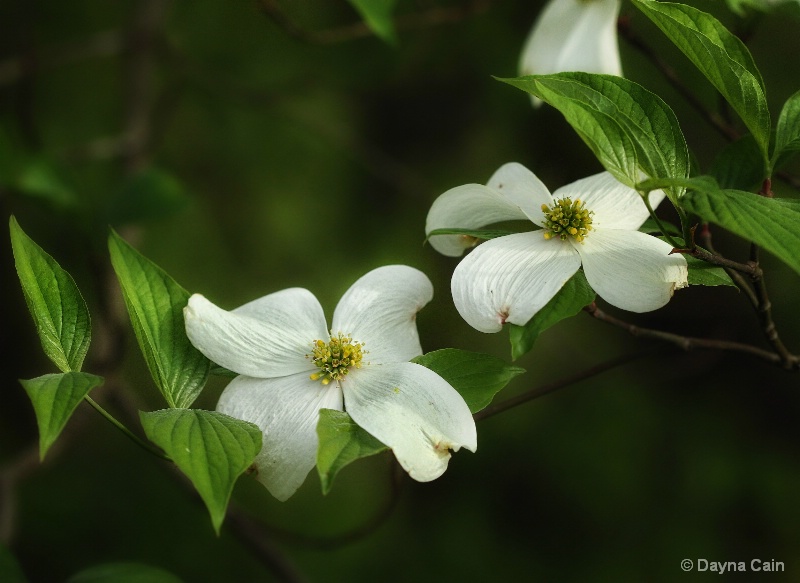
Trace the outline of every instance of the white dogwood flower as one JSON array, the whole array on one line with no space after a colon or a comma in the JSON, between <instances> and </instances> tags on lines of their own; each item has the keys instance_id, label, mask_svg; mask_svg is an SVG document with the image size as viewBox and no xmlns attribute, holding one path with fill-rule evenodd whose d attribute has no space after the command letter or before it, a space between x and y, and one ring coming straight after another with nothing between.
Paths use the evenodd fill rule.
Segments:
<instances>
[{"instance_id":1,"label":"white dogwood flower","mask_svg":"<svg viewBox=\"0 0 800 583\"><path fill-rule=\"evenodd\" d=\"M193 345L214 362L239 374L223 391L216 409L233 417L257 424L263 432L263 446L255 461L257 477L277 499L286 500L297 490L315 464L318 442L316 430L320 408L346 410L357 424L392 449L402 467L417 481L432 481L446 470L451 450L476 449L476 428L468 406L453 387L432 370L408 361L422 353L415 321L416 313L433 298L432 284L422 272L407 266L395 265L374 269L354 283L336 306L330 330L318 300L306 289L290 288L257 299L229 312L219 308L199 294L193 295L184 311L187 334Z\"/></svg>"},{"instance_id":2,"label":"white dogwood flower","mask_svg":"<svg viewBox=\"0 0 800 583\"><path fill-rule=\"evenodd\" d=\"M539 75L577 71L622 76L622 72L617 37L617 21L622 0L551 0L545 7L534 25L524 46L519 65L520 75ZM537 98L532 97L535 106L541 103Z\"/></svg>"},{"instance_id":3,"label":"white dogwood flower","mask_svg":"<svg viewBox=\"0 0 800 583\"><path fill-rule=\"evenodd\" d=\"M581 266L590 285L608 303L627 311L642 312L654 310L667 304L675 289L687 286L687 261L679 254L670 254L672 245L637 230L650 214L639 194L605 172L582 179L557 190L552 194L530 170L515 162L501 167L490 179L487 185L470 184L454 188L437 197L428 213L426 233L445 228L477 229L500 221L527 219L543 229L498 237L481 244L456 267L451 282L451 291L456 308L467 323L482 332L498 332L506 321L523 326L553 297ZM436 250L448 256L459 256L477 240L467 235L433 235L429 241ZM654 207L665 197L662 191L650 193L650 202Z\"/></svg>"}]
</instances>

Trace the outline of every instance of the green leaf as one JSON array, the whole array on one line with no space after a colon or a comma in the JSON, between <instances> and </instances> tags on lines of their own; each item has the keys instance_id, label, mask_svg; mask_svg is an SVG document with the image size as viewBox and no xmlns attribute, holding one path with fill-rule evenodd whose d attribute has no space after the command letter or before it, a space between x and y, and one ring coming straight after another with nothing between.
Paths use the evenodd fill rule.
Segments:
<instances>
[{"instance_id":1,"label":"green leaf","mask_svg":"<svg viewBox=\"0 0 800 583\"><path fill-rule=\"evenodd\" d=\"M767 198L743 191L733 190L722 190L717 192L692 191L684 197L683 202L685 208L706 220L715 223L732 232L762 247L775 255L800 274L800 205L778 199Z\"/></svg>"},{"instance_id":2,"label":"green leaf","mask_svg":"<svg viewBox=\"0 0 800 583\"><path fill-rule=\"evenodd\" d=\"M140 418L147 437L165 451L186 476L190 479L208 508L215 531L219 532L234 485L239 476L249 468L261 448L262 432L256 425L220 413L195 409L168 409L152 412L140 412Z\"/></svg>"},{"instance_id":3,"label":"green leaf","mask_svg":"<svg viewBox=\"0 0 800 583\"><path fill-rule=\"evenodd\" d=\"M367 25L378 37L391 44L395 44L397 40L392 18L392 13L398 0L348 0L353 7L358 11Z\"/></svg>"},{"instance_id":4,"label":"green leaf","mask_svg":"<svg viewBox=\"0 0 800 583\"><path fill-rule=\"evenodd\" d=\"M675 115L668 105L656 95L632 81L617 76L572 72L553 75L531 76L505 81L536 95L562 112L573 127L583 136L586 119L585 115L575 116L577 111L589 114L590 125L597 124L607 116L613 120L633 147L634 155L629 152L622 154L628 157L622 165L617 161L618 155L610 156L604 151L594 153L613 175L612 167L619 166L627 180L615 176L630 186L639 180L638 166L647 176L655 178L682 178L688 176L690 166L688 148ZM667 190L670 199L674 204L682 193L680 188ZM604 158L611 162L610 168Z\"/></svg>"},{"instance_id":5,"label":"green leaf","mask_svg":"<svg viewBox=\"0 0 800 583\"><path fill-rule=\"evenodd\" d=\"M524 326L510 325L509 333L512 349L512 358L517 359L532 349L537 338L542 332L564 319L574 316L595 299L595 293L589 285L583 272L579 269L573 277L569 279L557 294Z\"/></svg>"},{"instance_id":6,"label":"green leaf","mask_svg":"<svg viewBox=\"0 0 800 583\"><path fill-rule=\"evenodd\" d=\"M699 285L706 286L730 286L738 289L736 285L731 279L727 272L721 267L710 264L706 262L690 256L683 255L687 262L688 270L688 284L691 286Z\"/></svg>"},{"instance_id":7,"label":"green leaf","mask_svg":"<svg viewBox=\"0 0 800 583\"><path fill-rule=\"evenodd\" d=\"M3 583L27 583L27 580L23 572L16 559L9 549L0 541L0 573Z\"/></svg>"},{"instance_id":8,"label":"green leaf","mask_svg":"<svg viewBox=\"0 0 800 583\"><path fill-rule=\"evenodd\" d=\"M40 435L40 459L44 459L48 450L58 437L78 405L90 391L103 383L103 378L92 374L77 372L68 372L56 374L49 374L28 380L19 380L31 400L36 417Z\"/></svg>"},{"instance_id":9,"label":"green leaf","mask_svg":"<svg viewBox=\"0 0 800 583\"><path fill-rule=\"evenodd\" d=\"M621 123L615 116L591 101L595 95L582 84L568 79L567 74L562 73L557 75L541 76L528 76L499 80L534 95L559 110L568 122L592 151L603 166L622 183L632 186L638 179L638 165L636 148Z\"/></svg>"},{"instance_id":10,"label":"green leaf","mask_svg":"<svg viewBox=\"0 0 800 583\"><path fill-rule=\"evenodd\" d=\"M112 199L110 213L110 221L114 224L122 224L163 217L171 214L186 206L189 200L180 182L171 174L156 168L150 168L140 172L128 179L116 196Z\"/></svg>"},{"instance_id":11,"label":"green leaf","mask_svg":"<svg viewBox=\"0 0 800 583\"><path fill-rule=\"evenodd\" d=\"M773 200L778 204L782 205L795 210L800 211L800 199L791 199L779 198L775 198L771 200Z\"/></svg>"},{"instance_id":12,"label":"green leaf","mask_svg":"<svg viewBox=\"0 0 800 583\"><path fill-rule=\"evenodd\" d=\"M473 414L489 405L496 393L506 386L511 379L525 372L525 369L510 365L501 359L490 355L450 348L444 348L417 357L411 360L434 371L458 391Z\"/></svg>"},{"instance_id":13,"label":"green leaf","mask_svg":"<svg viewBox=\"0 0 800 583\"><path fill-rule=\"evenodd\" d=\"M108 241L112 264L119 280L125 301L138 342L154 381L170 407L183 408L190 406L202 390L207 380L211 364L190 342L185 332L183 309L187 304L190 294L165 272L126 243L117 233L112 231Z\"/></svg>"},{"instance_id":14,"label":"green leaf","mask_svg":"<svg viewBox=\"0 0 800 583\"><path fill-rule=\"evenodd\" d=\"M684 4L661 2L650 0L632 0L635 5L658 26L677 47L682 51L724 97L741 118L754 137L759 147L762 160L767 161L771 126L763 80L747 47L711 15Z\"/></svg>"},{"instance_id":15,"label":"green leaf","mask_svg":"<svg viewBox=\"0 0 800 583\"><path fill-rule=\"evenodd\" d=\"M162 569L139 563L122 562L97 565L84 570L70 578L66 583L182 583L181 579L169 572Z\"/></svg>"},{"instance_id":16,"label":"green leaf","mask_svg":"<svg viewBox=\"0 0 800 583\"><path fill-rule=\"evenodd\" d=\"M440 229L435 229L428 234L425 240L427 242L431 237L441 235L466 235L477 239L486 240L514 234L514 231L494 229L472 229L450 228L442 228Z\"/></svg>"},{"instance_id":17,"label":"green leaf","mask_svg":"<svg viewBox=\"0 0 800 583\"><path fill-rule=\"evenodd\" d=\"M784 105L778 120L775 138L775 146L772 158L772 165L773 169L777 168L784 164L794 155L800 152L800 90L790 97Z\"/></svg>"},{"instance_id":18,"label":"green leaf","mask_svg":"<svg viewBox=\"0 0 800 583\"><path fill-rule=\"evenodd\" d=\"M744 190L752 190L761 185L766 175L759 148L752 136L749 134L727 145L718 155L711 166L710 173L716 180L720 187Z\"/></svg>"},{"instance_id":19,"label":"green leaf","mask_svg":"<svg viewBox=\"0 0 800 583\"><path fill-rule=\"evenodd\" d=\"M330 490L334 479L340 470L355 460L377 454L389 448L355 423L346 412L328 409L320 409L320 415L317 427L319 442L317 454L317 468L320 478L323 494L327 494Z\"/></svg>"},{"instance_id":20,"label":"green leaf","mask_svg":"<svg viewBox=\"0 0 800 583\"><path fill-rule=\"evenodd\" d=\"M73 279L56 261L24 233L15 218L10 216L10 234L16 268L26 302L35 324L44 352L62 372L80 370L91 340L90 317L86 304Z\"/></svg>"}]
</instances>

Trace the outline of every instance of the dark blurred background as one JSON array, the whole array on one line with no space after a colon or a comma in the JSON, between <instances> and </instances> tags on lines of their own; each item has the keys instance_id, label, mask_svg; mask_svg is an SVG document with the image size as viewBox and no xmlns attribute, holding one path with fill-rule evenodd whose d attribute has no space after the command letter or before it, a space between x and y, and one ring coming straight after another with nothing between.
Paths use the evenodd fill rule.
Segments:
<instances>
[{"instance_id":1,"label":"dark blurred background","mask_svg":"<svg viewBox=\"0 0 800 583\"><path fill-rule=\"evenodd\" d=\"M542 2L400 0L396 9L399 41L394 48L369 34L344 0L188 1L5 0L0 6L0 190L4 220L14 213L24 229L74 276L92 311L94 340L85 369L109 378L93 395L138 432L135 410L163 408L121 308L104 245L110 224L185 287L229 308L285 287L302 286L317 294L329 317L340 295L363 273L385 263L406 263L430 275L437 296L418 318L424 350L451 346L511 358L506 332L484 336L460 321L448 293L454 261L423 245L425 215L434 198L452 186L485 181L503 162L519 161L534 171L552 189L602 169L557 111L531 108L527 95L491 78L515 76L520 50ZM681 559L785 561L786 572L763 576L768 581L800 581L800 377L748 356L708 351L686 352L629 335L582 314L544 333L532 352L516 362L528 370L497 397L501 400L624 354L652 348L659 352L479 423L479 451L455 454L444 477L425 485L405 479L394 493L390 455L376 456L345 469L326 498L314 472L293 499L279 504L254 479L239 480L234 505L265 525L259 539L310 581L672 581L712 576L680 571ZM0 415L0 534L32 583L60 581L97 562L136 561L168 569L186 581L278 581L278 568L261 565L226 525L217 539L204 508L168 471L83 404L41 466L36 455L38 434L32 408L17 380L56 371L42 353L16 278L8 236L2 239L3 322ZM641 315L614 313L632 322L681 334L765 344L746 297L730 287L682 289L665 309ZM697 3L746 36L764 76L773 115L800 86L798 10L785 9L757 18L738 19L720 2ZM726 142L678 95L641 53L620 42L625 75L656 92L674 108L703 173ZM763 260L779 333L791 350L800 351L799 276L766 254ZM720 104L712 88L635 8L625 3L622 17L712 110ZM716 229L715 243L727 256L746 261L748 245ZM196 405L212 409L225 381L214 378ZM777 181L777 195L797 197L797 192Z\"/></svg>"}]
</instances>

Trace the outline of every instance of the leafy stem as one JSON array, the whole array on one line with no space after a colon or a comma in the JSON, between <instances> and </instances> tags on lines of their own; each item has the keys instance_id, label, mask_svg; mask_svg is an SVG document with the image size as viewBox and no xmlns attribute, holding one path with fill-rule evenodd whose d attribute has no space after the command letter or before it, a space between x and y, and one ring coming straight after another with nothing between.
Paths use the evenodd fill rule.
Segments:
<instances>
[{"instance_id":1,"label":"leafy stem","mask_svg":"<svg viewBox=\"0 0 800 583\"><path fill-rule=\"evenodd\" d=\"M682 245L674 239L656 214L649 200L649 195L651 191L644 191L640 190L639 192L645 205L647 208L650 215L657 225L662 235L669 244L676 248L680 248ZM682 214L681 218L682 226L685 222L684 219L686 214Z\"/></svg>"},{"instance_id":2,"label":"leafy stem","mask_svg":"<svg viewBox=\"0 0 800 583\"><path fill-rule=\"evenodd\" d=\"M141 439L137 436L90 397L87 394L84 398L92 407L114 426L140 447L149 453L161 459L172 461L169 457L162 452Z\"/></svg>"}]
</instances>

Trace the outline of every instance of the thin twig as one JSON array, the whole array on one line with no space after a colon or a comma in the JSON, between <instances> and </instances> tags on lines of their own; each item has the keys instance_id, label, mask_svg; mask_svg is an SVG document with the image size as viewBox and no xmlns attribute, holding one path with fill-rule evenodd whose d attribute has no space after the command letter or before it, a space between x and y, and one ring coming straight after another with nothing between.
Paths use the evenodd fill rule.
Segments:
<instances>
[{"instance_id":1,"label":"thin twig","mask_svg":"<svg viewBox=\"0 0 800 583\"><path fill-rule=\"evenodd\" d=\"M758 307L758 300L752 288L747 281L738 271L728 268L723 268L739 289L740 291L744 293L754 308ZM715 255L718 255L713 245L711 230L708 223L704 222L701 226L699 238L702 246Z\"/></svg>"},{"instance_id":2,"label":"thin twig","mask_svg":"<svg viewBox=\"0 0 800 583\"><path fill-rule=\"evenodd\" d=\"M763 272L759 269L758 273L751 276L755 296L757 301L756 310L765 337L774 350L780 356L783 367L789 369L800 366L800 357L793 355L786 347L780 338L772 316L771 303L767 291L766 284ZM766 178L763 182L759 195L769 199L773 197L771 180ZM749 262L758 267L760 251L758 245L751 243Z\"/></svg>"},{"instance_id":3,"label":"thin twig","mask_svg":"<svg viewBox=\"0 0 800 583\"><path fill-rule=\"evenodd\" d=\"M621 320L606 313L593 303L583 309L595 318L625 330L635 337L654 339L670 343L686 351L697 349L706 349L738 352L749 354L776 365L781 365L787 368L800 369L800 359L794 356L787 367L785 360L780 354L750 345L731 341L709 339L689 337L653 329L640 327Z\"/></svg>"},{"instance_id":4,"label":"thin twig","mask_svg":"<svg viewBox=\"0 0 800 583\"><path fill-rule=\"evenodd\" d=\"M473 416L476 421L480 421L560 389L597 375L627 363L652 355L655 351L648 351L623 355L561 379L534 389L481 410Z\"/></svg>"},{"instance_id":5,"label":"thin twig","mask_svg":"<svg viewBox=\"0 0 800 583\"><path fill-rule=\"evenodd\" d=\"M771 305L768 295L764 278L762 277L753 278L755 293L758 301L757 312L766 339L778 355L780 355L781 363L785 368L790 369L800 368L800 356L794 355L788 350L780 338L772 316Z\"/></svg>"},{"instance_id":6,"label":"thin twig","mask_svg":"<svg viewBox=\"0 0 800 583\"><path fill-rule=\"evenodd\" d=\"M742 263L730 260L718 254L710 252L700 247L696 246L692 249L674 249L673 253L680 253L689 255L706 262L743 273L751 277L761 277L763 274L759 265L752 263Z\"/></svg>"}]
</instances>

